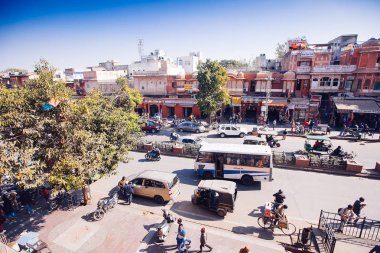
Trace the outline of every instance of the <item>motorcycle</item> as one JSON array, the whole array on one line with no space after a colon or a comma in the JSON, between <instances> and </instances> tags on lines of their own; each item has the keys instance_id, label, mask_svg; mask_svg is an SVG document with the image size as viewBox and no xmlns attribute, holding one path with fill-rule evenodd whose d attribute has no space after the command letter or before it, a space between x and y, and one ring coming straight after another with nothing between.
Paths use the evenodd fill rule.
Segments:
<instances>
[{"instance_id":1,"label":"motorcycle","mask_svg":"<svg viewBox=\"0 0 380 253\"><path fill-rule=\"evenodd\" d=\"M156 234L159 242L164 242L166 239L170 231L171 223L172 223L176 220L174 216L167 210L166 209L162 209L164 219L163 220L157 227L157 231Z\"/></svg>"},{"instance_id":2,"label":"motorcycle","mask_svg":"<svg viewBox=\"0 0 380 253\"><path fill-rule=\"evenodd\" d=\"M118 201L118 192L114 193L112 197L106 200L99 200L97 204L97 209L94 213L93 216L94 220L98 221L102 219L107 211L115 207Z\"/></svg>"},{"instance_id":3,"label":"motorcycle","mask_svg":"<svg viewBox=\"0 0 380 253\"><path fill-rule=\"evenodd\" d=\"M160 161L161 159L160 155L157 155L155 151L153 150L151 151L149 151L145 156L146 159L150 161Z\"/></svg>"},{"instance_id":4,"label":"motorcycle","mask_svg":"<svg viewBox=\"0 0 380 253\"><path fill-rule=\"evenodd\" d=\"M269 140L268 144L271 148L280 147L281 146L278 140L274 139L270 141Z\"/></svg>"}]
</instances>

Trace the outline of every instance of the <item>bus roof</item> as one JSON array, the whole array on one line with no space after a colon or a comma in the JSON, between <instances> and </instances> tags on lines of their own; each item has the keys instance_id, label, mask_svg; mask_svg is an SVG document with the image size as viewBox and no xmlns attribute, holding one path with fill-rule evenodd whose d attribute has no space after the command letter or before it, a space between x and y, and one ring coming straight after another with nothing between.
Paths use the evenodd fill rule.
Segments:
<instances>
[{"instance_id":1,"label":"bus roof","mask_svg":"<svg viewBox=\"0 0 380 253\"><path fill-rule=\"evenodd\" d=\"M199 151L201 152L222 153L238 154L257 155L271 155L271 149L269 146L259 145L234 144L217 143L209 143L202 145L202 146Z\"/></svg>"}]
</instances>

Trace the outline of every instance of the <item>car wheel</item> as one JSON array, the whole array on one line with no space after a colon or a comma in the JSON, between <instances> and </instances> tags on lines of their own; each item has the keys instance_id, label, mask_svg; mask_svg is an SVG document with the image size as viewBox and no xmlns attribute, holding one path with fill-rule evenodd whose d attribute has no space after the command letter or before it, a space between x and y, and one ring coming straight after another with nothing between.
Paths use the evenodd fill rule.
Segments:
<instances>
[{"instance_id":1,"label":"car wheel","mask_svg":"<svg viewBox=\"0 0 380 253\"><path fill-rule=\"evenodd\" d=\"M225 136L224 132L223 134L222 132L220 135L221 138L224 138Z\"/></svg>"},{"instance_id":2,"label":"car wheel","mask_svg":"<svg viewBox=\"0 0 380 253\"><path fill-rule=\"evenodd\" d=\"M197 128L195 132L197 133L200 133L200 130L198 129Z\"/></svg>"},{"instance_id":3,"label":"car wheel","mask_svg":"<svg viewBox=\"0 0 380 253\"><path fill-rule=\"evenodd\" d=\"M181 132L183 132L183 129L181 128L178 130Z\"/></svg>"},{"instance_id":4,"label":"car wheel","mask_svg":"<svg viewBox=\"0 0 380 253\"><path fill-rule=\"evenodd\" d=\"M203 175L203 179L207 179L205 180L209 179L213 179L213 176L211 172L204 172Z\"/></svg>"},{"instance_id":5,"label":"car wheel","mask_svg":"<svg viewBox=\"0 0 380 253\"><path fill-rule=\"evenodd\" d=\"M159 204L163 204L164 202L164 200L162 196L155 195L157 196L154 197L155 202Z\"/></svg>"},{"instance_id":6,"label":"car wheel","mask_svg":"<svg viewBox=\"0 0 380 253\"><path fill-rule=\"evenodd\" d=\"M152 129L151 132L152 133L156 133L156 129Z\"/></svg>"},{"instance_id":7,"label":"car wheel","mask_svg":"<svg viewBox=\"0 0 380 253\"><path fill-rule=\"evenodd\" d=\"M248 175L244 175L241 180L243 184L244 185L249 186L253 185L253 183L254 181L252 177Z\"/></svg>"},{"instance_id":8,"label":"car wheel","mask_svg":"<svg viewBox=\"0 0 380 253\"><path fill-rule=\"evenodd\" d=\"M280 147L281 146L280 143L276 143L276 147Z\"/></svg>"},{"instance_id":9,"label":"car wheel","mask_svg":"<svg viewBox=\"0 0 380 253\"><path fill-rule=\"evenodd\" d=\"M240 133L239 135L242 139L245 135L244 133Z\"/></svg>"},{"instance_id":10,"label":"car wheel","mask_svg":"<svg viewBox=\"0 0 380 253\"><path fill-rule=\"evenodd\" d=\"M225 217L227 213L225 209L219 208L218 207L217 212L218 216L223 217Z\"/></svg>"}]
</instances>

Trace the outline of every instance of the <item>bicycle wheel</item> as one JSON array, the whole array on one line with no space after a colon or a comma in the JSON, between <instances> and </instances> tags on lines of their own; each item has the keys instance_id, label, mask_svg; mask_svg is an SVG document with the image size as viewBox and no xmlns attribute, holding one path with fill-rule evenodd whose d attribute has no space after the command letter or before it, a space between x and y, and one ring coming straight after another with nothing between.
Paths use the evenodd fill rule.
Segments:
<instances>
[{"instance_id":1,"label":"bicycle wheel","mask_svg":"<svg viewBox=\"0 0 380 253\"><path fill-rule=\"evenodd\" d=\"M288 223L288 228L281 228L281 231L286 235L293 235L296 231L296 226L294 224L290 223Z\"/></svg>"},{"instance_id":2,"label":"bicycle wheel","mask_svg":"<svg viewBox=\"0 0 380 253\"><path fill-rule=\"evenodd\" d=\"M93 217L96 221L102 220L101 219L104 217L105 213L102 209L98 209L94 212Z\"/></svg>"},{"instance_id":3,"label":"bicycle wheel","mask_svg":"<svg viewBox=\"0 0 380 253\"><path fill-rule=\"evenodd\" d=\"M271 219L264 217L259 217L257 221L259 226L262 228L267 229L269 229L271 227L272 223L271 224Z\"/></svg>"}]
</instances>

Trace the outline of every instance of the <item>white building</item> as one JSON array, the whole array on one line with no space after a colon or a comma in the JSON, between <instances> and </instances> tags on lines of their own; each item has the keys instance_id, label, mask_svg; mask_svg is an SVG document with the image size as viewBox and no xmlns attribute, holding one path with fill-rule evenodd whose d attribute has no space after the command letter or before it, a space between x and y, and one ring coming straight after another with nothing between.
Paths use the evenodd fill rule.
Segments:
<instances>
[{"instance_id":1,"label":"white building","mask_svg":"<svg viewBox=\"0 0 380 253\"><path fill-rule=\"evenodd\" d=\"M101 70L98 68L91 68L87 71L83 71L83 79L85 86L85 92L87 93L93 90L98 89L105 94L111 94L116 92L119 91L119 87L116 82L117 77L125 76L127 75L126 71L122 70L113 70L109 71L105 70Z\"/></svg>"},{"instance_id":2,"label":"white building","mask_svg":"<svg viewBox=\"0 0 380 253\"><path fill-rule=\"evenodd\" d=\"M182 67L185 71L186 74L191 74L197 71L197 68L199 64L202 59L202 55L201 52L190 52L188 56L182 56L177 58L177 65Z\"/></svg>"}]
</instances>

